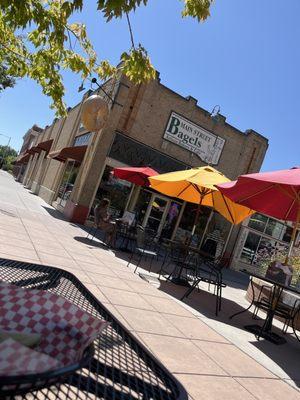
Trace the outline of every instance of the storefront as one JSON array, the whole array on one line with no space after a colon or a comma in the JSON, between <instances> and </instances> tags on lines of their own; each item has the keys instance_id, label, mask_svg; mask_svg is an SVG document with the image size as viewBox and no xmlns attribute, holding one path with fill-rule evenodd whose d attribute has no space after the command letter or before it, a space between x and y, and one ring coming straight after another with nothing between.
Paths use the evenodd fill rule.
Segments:
<instances>
[{"instance_id":1,"label":"storefront","mask_svg":"<svg viewBox=\"0 0 300 400\"><path fill-rule=\"evenodd\" d=\"M160 173L172 170L182 170L191 167L145 145L133 140L120 133L116 133L114 141L110 149L100 183L96 193L89 218L93 220L93 208L103 198L108 198L110 202L110 214L115 218L121 218L126 210L134 214L135 223L152 229L161 238L174 239L185 241L191 237L198 205L165 196L148 187L142 187L136 186L127 181L116 178L113 174L113 169L119 167L149 165ZM192 239L192 244L217 257L222 254L231 230L231 224L222 217L208 207L202 206L200 210L200 218Z\"/></svg>"},{"instance_id":2,"label":"storefront","mask_svg":"<svg viewBox=\"0 0 300 400\"><path fill-rule=\"evenodd\" d=\"M254 269L269 264L274 257L283 258L287 251L291 239L292 229L291 225L262 214L256 213L251 217L247 223L243 224L236 245L234 259L234 267L237 269L241 269L245 268L250 269ZM299 240L299 233L296 241L296 247Z\"/></svg>"},{"instance_id":3,"label":"storefront","mask_svg":"<svg viewBox=\"0 0 300 400\"><path fill-rule=\"evenodd\" d=\"M159 237L184 239L191 236L198 206L180 201L155 192L150 187L138 187L126 181L117 179L111 174L115 167L129 167L148 166L160 173L172 172L205 165L212 165L230 179L234 179L241 174L259 171L268 145L268 140L258 133L250 129L243 132L227 123L223 115L210 113L199 106L196 99L191 96L182 96L162 84L158 73L157 78L145 85L135 85L123 75L106 82L97 92L109 104L109 112L103 128L91 135L80 124L82 102L93 93L87 92L80 103L69 109L66 117L55 121L47 128L53 143L42 174L38 170L36 175L41 177L37 192L45 201L59 209L72 222L84 224L87 218L93 218L94 205L107 196L110 200L112 217L119 218L127 211L133 213L137 223L155 230ZM203 248L207 252L217 255L222 254L228 242L232 229L231 225L223 218L208 208L201 206L199 223L193 236L193 245Z\"/></svg>"}]
</instances>

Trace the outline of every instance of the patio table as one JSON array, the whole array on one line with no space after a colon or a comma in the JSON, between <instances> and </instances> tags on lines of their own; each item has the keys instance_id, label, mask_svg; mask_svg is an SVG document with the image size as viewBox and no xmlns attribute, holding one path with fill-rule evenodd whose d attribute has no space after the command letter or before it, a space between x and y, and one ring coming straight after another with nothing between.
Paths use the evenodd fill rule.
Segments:
<instances>
[{"instance_id":1,"label":"patio table","mask_svg":"<svg viewBox=\"0 0 300 400\"><path fill-rule=\"evenodd\" d=\"M177 246L182 249L182 258L169 275L167 279L174 284L187 287L191 286L187 279L184 277L182 277L183 271L184 270L190 269L195 262L196 258L200 257L204 259L211 259L211 257L208 253L204 252L200 249L193 246L187 245L182 244L182 242L174 240L169 240L170 245Z\"/></svg>"},{"instance_id":2,"label":"patio table","mask_svg":"<svg viewBox=\"0 0 300 400\"><path fill-rule=\"evenodd\" d=\"M40 289L50 291L65 298L82 309L99 318L110 322L109 326L94 342L94 356L86 367L63 379L58 385L46 388L29 394L25 394L22 398L27 399L101 399L128 400L132 399L155 400L187 400L187 394L183 387L177 380L122 324L74 275L61 269L40 265L4 259L0 259L0 280L25 288ZM17 395L15 399L21 399Z\"/></svg>"},{"instance_id":3,"label":"patio table","mask_svg":"<svg viewBox=\"0 0 300 400\"><path fill-rule=\"evenodd\" d=\"M255 334L258 339L262 337L271 342L275 344L283 344L287 341L281 336L277 334L272 331L273 324L273 320L277 310L280 299L282 295L283 291L299 294L300 296L300 288L293 286L288 286L270 278L266 277L260 273L250 272L246 270L242 270L242 272L250 276L250 283L252 291L252 300L247 308L234 314L230 316L230 320L231 319L247 311L251 308L255 301L255 293L253 283L253 278L259 279L270 284L274 287L271 298L270 305L267 310L265 319L262 326L256 324L246 325L245 329ZM294 333L297 339L300 340L296 332L294 324L294 319L293 317L291 325ZM298 312L300 311L300 306Z\"/></svg>"}]
</instances>

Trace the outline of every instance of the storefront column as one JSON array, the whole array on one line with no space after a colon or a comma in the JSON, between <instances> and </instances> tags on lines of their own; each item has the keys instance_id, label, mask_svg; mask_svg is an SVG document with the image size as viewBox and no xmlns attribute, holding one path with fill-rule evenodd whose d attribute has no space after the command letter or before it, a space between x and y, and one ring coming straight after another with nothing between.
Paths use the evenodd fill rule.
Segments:
<instances>
[{"instance_id":1,"label":"storefront column","mask_svg":"<svg viewBox=\"0 0 300 400\"><path fill-rule=\"evenodd\" d=\"M101 179L105 164L105 160L112 140L113 134L112 129L103 129L102 132L95 133L87 150L84 159L77 177L75 183L70 199L67 200L64 210L64 214L70 221L83 224L85 221L89 213L90 207Z\"/></svg>"},{"instance_id":2,"label":"storefront column","mask_svg":"<svg viewBox=\"0 0 300 400\"><path fill-rule=\"evenodd\" d=\"M29 178L28 181L27 185L32 189L34 180L36 179L36 176L40 169L43 158L42 152L40 153L36 153L36 157L35 164L33 168Z\"/></svg>"},{"instance_id":3,"label":"storefront column","mask_svg":"<svg viewBox=\"0 0 300 400\"><path fill-rule=\"evenodd\" d=\"M46 152L44 151L43 150L40 154L39 164L38 169L33 179L32 186L32 191L36 194L38 194L40 186L40 185L43 175L46 165L47 161L46 156Z\"/></svg>"},{"instance_id":4,"label":"storefront column","mask_svg":"<svg viewBox=\"0 0 300 400\"><path fill-rule=\"evenodd\" d=\"M127 211L132 212L133 212L137 201L141 190L141 186L135 185L132 190L131 194L130 194L126 208Z\"/></svg>"},{"instance_id":5,"label":"storefront column","mask_svg":"<svg viewBox=\"0 0 300 400\"><path fill-rule=\"evenodd\" d=\"M26 166L26 168L23 176L22 183L25 187L27 185L28 179L32 171L32 170L34 163L34 156L31 155L29 160Z\"/></svg>"}]
</instances>

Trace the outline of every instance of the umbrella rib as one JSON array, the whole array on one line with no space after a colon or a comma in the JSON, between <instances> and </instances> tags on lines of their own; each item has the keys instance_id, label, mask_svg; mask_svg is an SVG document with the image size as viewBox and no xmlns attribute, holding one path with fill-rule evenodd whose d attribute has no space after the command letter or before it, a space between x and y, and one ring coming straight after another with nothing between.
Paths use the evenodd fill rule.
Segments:
<instances>
[{"instance_id":1,"label":"umbrella rib","mask_svg":"<svg viewBox=\"0 0 300 400\"><path fill-rule=\"evenodd\" d=\"M278 184L277 185L279 190L288 197L292 199L293 200L296 198L290 194L282 185ZM293 187L291 187L295 194L297 199L295 200L299 200L299 194L295 191Z\"/></svg>"},{"instance_id":2,"label":"umbrella rib","mask_svg":"<svg viewBox=\"0 0 300 400\"><path fill-rule=\"evenodd\" d=\"M188 186L187 186L183 189L182 189L180 193L179 191L179 195L178 193L177 197L181 196L184 192L184 191L188 189L191 184L189 181Z\"/></svg>"},{"instance_id":3,"label":"umbrella rib","mask_svg":"<svg viewBox=\"0 0 300 400\"><path fill-rule=\"evenodd\" d=\"M208 194L213 192L214 191L210 189L204 190L202 193L199 189L198 185L194 183L190 183L199 194L204 197L205 196Z\"/></svg>"},{"instance_id":4,"label":"umbrella rib","mask_svg":"<svg viewBox=\"0 0 300 400\"><path fill-rule=\"evenodd\" d=\"M224 197L223 193L221 193L223 199L225 203L227 209L231 218L232 222L233 225L234 223L234 219L230 209L229 209L225 196Z\"/></svg>"},{"instance_id":5,"label":"umbrella rib","mask_svg":"<svg viewBox=\"0 0 300 400\"><path fill-rule=\"evenodd\" d=\"M213 205L213 209L216 210L215 205L215 200L212 192L212 199Z\"/></svg>"},{"instance_id":6,"label":"umbrella rib","mask_svg":"<svg viewBox=\"0 0 300 400\"><path fill-rule=\"evenodd\" d=\"M296 200L299 201L300 201L300 196L299 192L297 192L295 188L292 186L292 189L296 196Z\"/></svg>"},{"instance_id":7,"label":"umbrella rib","mask_svg":"<svg viewBox=\"0 0 300 400\"><path fill-rule=\"evenodd\" d=\"M296 199L293 199L293 200L286 213L285 216L284 220L288 220L288 217L296 201Z\"/></svg>"},{"instance_id":8,"label":"umbrella rib","mask_svg":"<svg viewBox=\"0 0 300 400\"><path fill-rule=\"evenodd\" d=\"M273 183L271 184L273 185L268 186L268 187L254 193L253 193L250 195L240 200L238 200L238 203L241 203L245 201L262 193L274 187L275 186L277 185Z\"/></svg>"}]
</instances>

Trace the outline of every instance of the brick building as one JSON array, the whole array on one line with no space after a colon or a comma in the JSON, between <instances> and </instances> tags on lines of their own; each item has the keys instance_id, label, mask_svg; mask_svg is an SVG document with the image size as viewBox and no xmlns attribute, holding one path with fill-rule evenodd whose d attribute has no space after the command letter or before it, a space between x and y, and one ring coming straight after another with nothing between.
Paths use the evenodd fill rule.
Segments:
<instances>
[{"instance_id":1,"label":"brick building","mask_svg":"<svg viewBox=\"0 0 300 400\"><path fill-rule=\"evenodd\" d=\"M159 76L149 84L135 86L122 75L119 79L107 81L97 92L109 103L109 118L103 129L96 133L87 132L80 124L80 113L82 102L69 110L66 118L56 119L37 136L23 179L23 184L61 211L70 221L84 223L89 216L93 204L103 196L111 198L112 211L117 217L127 210L134 212L139 222L145 226L152 226L161 235L168 237L181 237L192 229L195 205L189 204L166 197L154 192L148 188L135 187L128 182L115 179L112 174L112 168L120 166L142 166L149 165L160 173L210 164L222 172L230 179L235 179L238 175L259 171L268 147L268 140L260 134L250 129L242 132L226 122L226 118L219 113L213 115L199 106L192 96L184 97L169 89L160 82ZM197 234L199 244L203 244L207 235L218 229L225 241L231 225L218 215L203 207ZM176 217L167 229L168 212L175 207L177 210ZM90 91L83 96L82 101L90 95ZM236 234L232 234L231 241L235 240Z\"/></svg>"},{"instance_id":2,"label":"brick building","mask_svg":"<svg viewBox=\"0 0 300 400\"><path fill-rule=\"evenodd\" d=\"M31 148L32 147L33 147L37 139L38 135L42 133L43 129L37 125L35 123L25 134L23 137L23 143L21 149L17 158L18 161L21 160L23 161L20 163L18 162L15 164L13 172L19 181L23 180L24 173L26 169L28 161L30 160L30 156L29 152Z\"/></svg>"}]
</instances>

